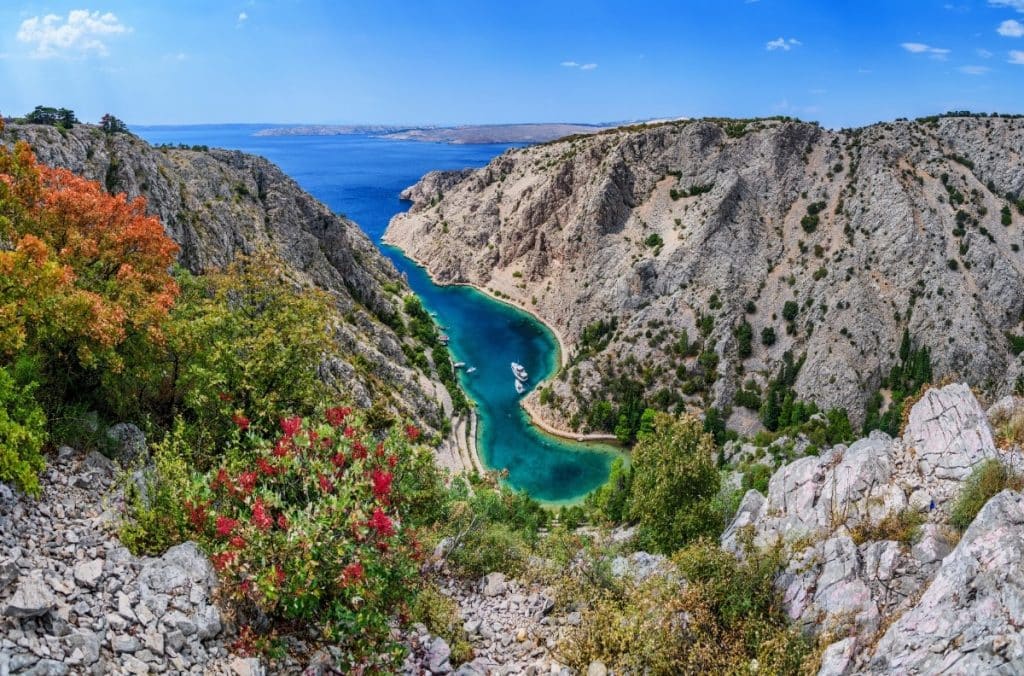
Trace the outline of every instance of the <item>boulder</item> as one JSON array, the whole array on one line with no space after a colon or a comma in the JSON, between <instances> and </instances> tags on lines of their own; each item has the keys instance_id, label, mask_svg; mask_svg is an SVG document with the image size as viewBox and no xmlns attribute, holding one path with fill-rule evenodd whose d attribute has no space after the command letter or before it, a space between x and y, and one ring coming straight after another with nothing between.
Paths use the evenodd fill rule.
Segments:
<instances>
[{"instance_id":1,"label":"boulder","mask_svg":"<svg viewBox=\"0 0 1024 676\"><path fill-rule=\"evenodd\" d=\"M106 435L113 445L112 457L126 467L143 464L147 461L149 456L147 443L145 435L138 427L130 423L119 423L108 428Z\"/></svg>"},{"instance_id":2,"label":"boulder","mask_svg":"<svg viewBox=\"0 0 1024 676\"><path fill-rule=\"evenodd\" d=\"M951 554L946 557L918 603L892 624L879 641L868 662L867 673L1021 673L1024 669L1024 636L1019 629L1024 623L1024 577L1021 573L1021 563L1024 559L1024 494L1003 490L985 505Z\"/></svg>"},{"instance_id":3,"label":"boulder","mask_svg":"<svg viewBox=\"0 0 1024 676\"><path fill-rule=\"evenodd\" d=\"M3 614L9 617L22 618L38 617L44 615L57 606L57 599L49 585L37 577L31 577L20 581L12 597L8 599Z\"/></svg>"},{"instance_id":4,"label":"boulder","mask_svg":"<svg viewBox=\"0 0 1024 676\"><path fill-rule=\"evenodd\" d=\"M497 572L486 575L482 583L482 591L485 596L490 597L498 596L506 593L507 587L505 575L501 573Z\"/></svg>"}]
</instances>

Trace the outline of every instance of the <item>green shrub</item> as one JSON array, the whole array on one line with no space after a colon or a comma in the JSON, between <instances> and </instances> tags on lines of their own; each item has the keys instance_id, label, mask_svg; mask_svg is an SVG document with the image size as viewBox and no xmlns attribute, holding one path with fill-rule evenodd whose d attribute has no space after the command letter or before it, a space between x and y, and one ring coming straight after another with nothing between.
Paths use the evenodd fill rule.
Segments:
<instances>
[{"instance_id":1,"label":"green shrub","mask_svg":"<svg viewBox=\"0 0 1024 676\"><path fill-rule=\"evenodd\" d=\"M782 311L782 315L785 320L792 322L797 316L799 309L797 302L791 300L785 302Z\"/></svg>"},{"instance_id":2,"label":"green shrub","mask_svg":"<svg viewBox=\"0 0 1024 676\"><path fill-rule=\"evenodd\" d=\"M431 633L444 639L451 649L451 661L454 666L473 659L473 651L464 630L457 603L441 592L435 584L425 583L416 593L409 609L409 621L423 623Z\"/></svg>"},{"instance_id":3,"label":"green shrub","mask_svg":"<svg viewBox=\"0 0 1024 676\"><path fill-rule=\"evenodd\" d=\"M774 344L777 340L776 333L773 327L767 326L762 329L761 338L762 344L766 346L770 346Z\"/></svg>"},{"instance_id":4,"label":"green shrub","mask_svg":"<svg viewBox=\"0 0 1024 676\"><path fill-rule=\"evenodd\" d=\"M1014 473L996 459L987 459L976 466L964 484L950 512L950 521L953 526L962 531L967 529L981 509L990 498L1005 489L1021 490L1024 486L1024 478Z\"/></svg>"},{"instance_id":5,"label":"green shrub","mask_svg":"<svg viewBox=\"0 0 1024 676\"><path fill-rule=\"evenodd\" d=\"M627 515L627 506L631 491L632 479L631 471L622 458L616 458L612 464L608 480L605 484L587 496L585 503L588 513L595 521L614 524L622 522Z\"/></svg>"},{"instance_id":6,"label":"green shrub","mask_svg":"<svg viewBox=\"0 0 1024 676\"><path fill-rule=\"evenodd\" d=\"M661 247L664 243L662 237L657 233L651 233L644 241L645 246L650 248L654 248Z\"/></svg>"},{"instance_id":7,"label":"green shrub","mask_svg":"<svg viewBox=\"0 0 1024 676\"><path fill-rule=\"evenodd\" d=\"M702 535L715 535L719 528L712 502L719 490L720 478L715 463L715 440L703 430L703 423L691 415L676 420L664 413L656 417L653 433L640 439L633 450L633 482L629 508L630 516L639 526L639 542L658 551L670 553L691 540Z\"/></svg>"},{"instance_id":8,"label":"green shrub","mask_svg":"<svg viewBox=\"0 0 1024 676\"><path fill-rule=\"evenodd\" d=\"M44 468L45 463L40 451L46 439L46 417L33 395L37 385L33 382L23 383L16 365L10 368L0 367L0 481L8 482L27 494L35 496L40 493L38 477Z\"/></svg>"},{"instance_id":9,"label":"green shrub","mask_svg":"<svg viewBox=\"0 0 1024 676\"><path fill-rule=\"evenodd\" d=\"M767 494L769 482L773 473L773 469L767 465L758 463L749 467L743 476L741 485L744 491L751 490L756 490L766 496Z\"/></svg>"},{"instance_id":10,"label":"green shrub","mask_svg":"<svg viewBox=\"0 0 1024 676\"><path fill-rule=\"evenodd\" d=\"M198 541L209 556L221 580L222 595L245 636L299 626L342 648L341 669L358 670L386 663L398 654L389 632L392 619L414 599L409 592L417 588L422 547L415 524L423 520L422 505L436 503L422 496L440 486L436 467L417 456L431 457L429 450L416 444L420 431L410 426L381 435L368 428L365 415L339 406L309 421L295 416L280 421L281 433L269 438L252 433L247 420L239 418L235 435L217 452L223 464L206 472L188 472L190 452L184 429L158 448L158 465L151 477L147 501L137 498L124 527L138 546L181 535ZM155 534L152 529L172 531L170 535Z\"/></svg>"}]
</instances>

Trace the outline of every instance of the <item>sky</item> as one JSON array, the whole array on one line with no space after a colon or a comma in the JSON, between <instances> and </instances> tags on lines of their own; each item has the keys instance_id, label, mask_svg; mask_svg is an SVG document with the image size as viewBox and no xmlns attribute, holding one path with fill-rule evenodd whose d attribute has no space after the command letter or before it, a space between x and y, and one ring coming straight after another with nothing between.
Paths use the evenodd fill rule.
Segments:
<instances>
[{"instance_id":1,"label":"sky","mask_svg":"<svg viewBox=\"0 0 1024 676\"><path fill-rule=\"evenodd\" d=\"M476 124L526 122L608 122L679 117L788 115L838 128L954 110L1024 113L1024 0L679 0L675 2L611 1L351 0L85 0L44 2L5 0L0 5L0 114L21 115L39 104L73 108L85 122L109 112L132 124L285 123Z\"/></svg>"}]
</instances>

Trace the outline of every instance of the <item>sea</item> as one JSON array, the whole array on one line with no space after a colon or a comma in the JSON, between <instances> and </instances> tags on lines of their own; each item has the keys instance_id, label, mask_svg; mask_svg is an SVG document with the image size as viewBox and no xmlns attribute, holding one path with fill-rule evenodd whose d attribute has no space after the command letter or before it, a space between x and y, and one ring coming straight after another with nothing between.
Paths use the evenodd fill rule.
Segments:
<instances>
[{"instance_id":1,"label":"sea","mask_svg":"<svg viewBox=\"0 0 1024 676\"><path fill-rule=\"evenodd\" d=\"M434 284L424 270L397 250L379 241L391 217L409 207L398 195L428 171L480 167L512 146L505 144L458 145L394 140L367 135L307 136L254 136L269 125L134 126L131 130L152 144L184 144L234 149L260 155L277 164L303 188L336 212L354 220L407 278L410 286L450 339L449 347L455 360L467 364L458 374L478 413L478 447L482 461L488 468L505 472L504 483L552 505L573 504L604 483L619 450L606 445L575 442L552 436L533 426L519 404L511 362L521 363L529 373L527 392L554 373L558 365L558 344L552 332L529 314L466 286L441 286Z\"/></svg>"}]
</instances>

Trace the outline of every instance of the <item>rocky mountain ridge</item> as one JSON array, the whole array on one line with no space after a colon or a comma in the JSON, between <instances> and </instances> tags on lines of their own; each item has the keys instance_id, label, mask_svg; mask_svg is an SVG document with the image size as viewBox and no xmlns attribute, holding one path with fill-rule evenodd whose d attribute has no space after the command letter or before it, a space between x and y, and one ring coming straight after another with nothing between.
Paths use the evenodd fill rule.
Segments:
<instances>
[{"instance_id":1,"label":"rocky mountain ridge","mask_svg":"<svg viewBox=\"0 0 1024 676\"><path fill-rule=\"evenodd\" d=\"M1020 334L1024 297L1024 163L1024 119L993 117L932 117L837 131L792 120L692 120L624 128L506 152L481 170L431 173L404 193L413 208L393 219L384 238L426 266L439 283L471 283L528 308L567 338L572 363L546 393L534 392L526 401L531 410L558 426L587 431L589 411L606 396L610 381L627 377L640 383L647 398L678 409L734 404L745 381L762 392L790 354L797 361L806 356L793 385L800 398L845 409L856 424L864 419L866 405L898 359L901 335L907 329L916 347L928 347L935 377L957 377L997 395L1011 391L1022 373L1017 346L1006 336ZM757 429L747 416L733 416L749 432Z\"/></svg>"},{"instance_id":2,"label":"rocky mountain ridge","mask_svg":"<svg viewBox=\"0 0 1024 676\"><path fill-rule=\"evenodd\" d=\"M20 139L29 142L41 163L62 167L105 185L109 192L146 197L148 211L159 218L167 233L180 245L179 262L195 274L225 266L238 255L269 249L288 266L288 274L295 283L317 286L331 293L343 321L337 322L335 338L348 358L324 364L324 375L363 407L380 400L435 430L440 427L447 395L441 383L411 368L401 348L402 340L391 327L401 319L401 296L409 290L401 276L355 223L330 211L267 159L236 151L155 147L128 133L106 134L96 126L78 125L66 132L50 126L9 124L0 140L10 143ZM353 366L357 359L375 365L372 375Z\"/></svg>"}]
</instances>

